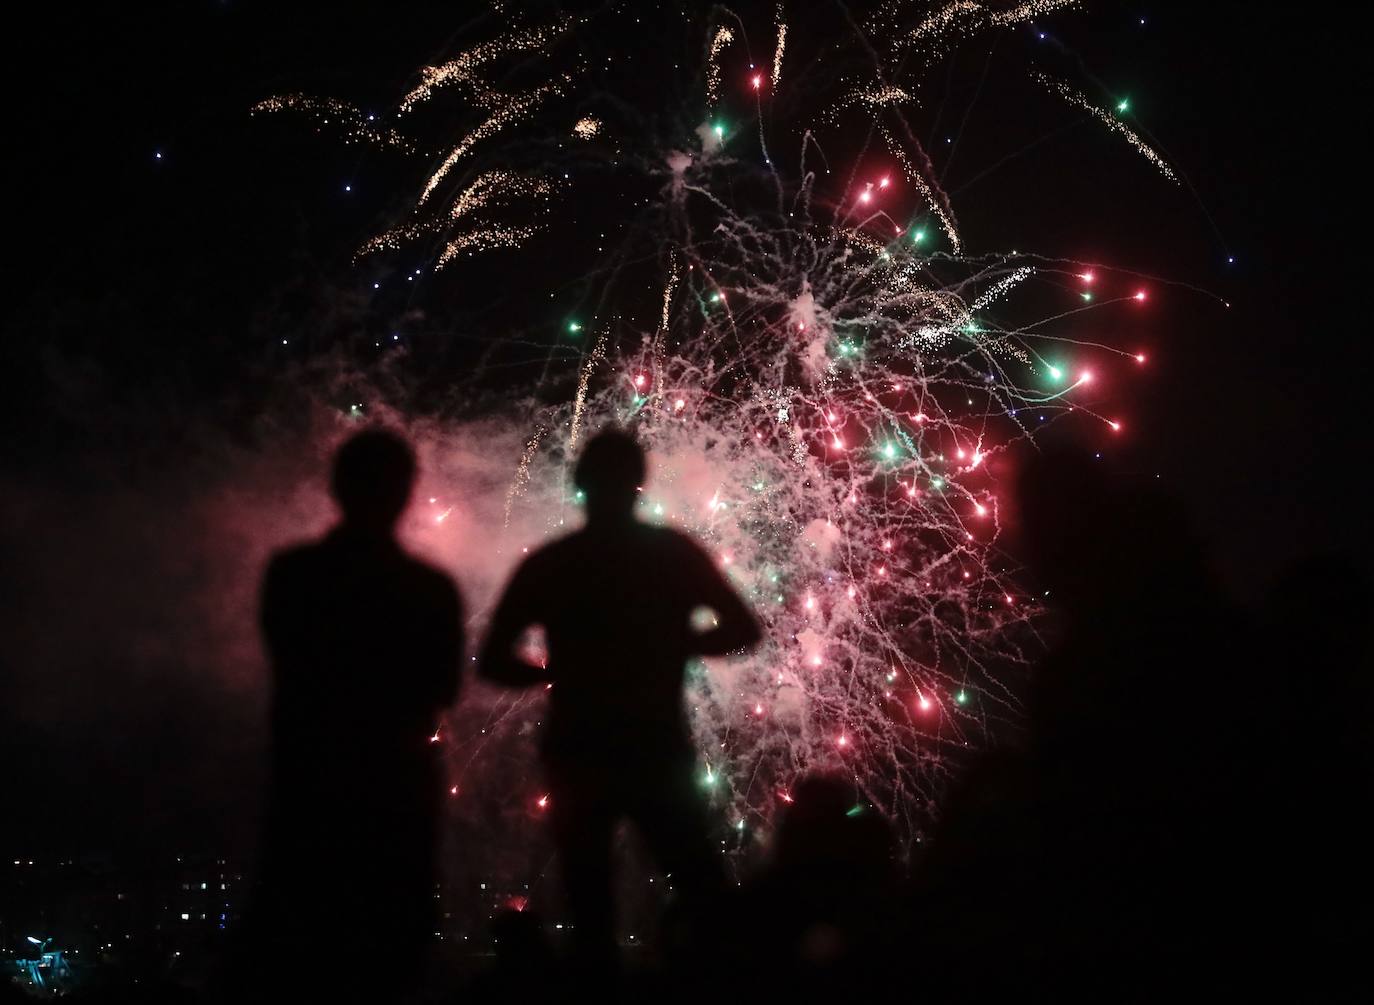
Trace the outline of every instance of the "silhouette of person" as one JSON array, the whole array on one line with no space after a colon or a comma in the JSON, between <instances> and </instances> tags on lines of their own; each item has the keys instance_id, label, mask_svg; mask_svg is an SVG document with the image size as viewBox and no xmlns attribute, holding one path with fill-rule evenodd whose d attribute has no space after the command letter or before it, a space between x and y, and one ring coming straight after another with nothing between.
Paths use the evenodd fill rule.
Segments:
<instances>
[{"instance_id":1,"label":"silhouette of person","mask_svg":"<svg viewBox=\"0 0 1374 1005\"><path fill-rule=\"evenodd\" d=\"M443 709L456 699L462 639L461 597L450 578L403 552L393 528L408 504L415 476L415 461L407 443L387 431L369 430L352 437L337 453L332 488L344 518L323 540L279 553L271 561L263 588L261 618L272 667L272 778L262 859L262 886L256 921L256 952L285 960L279 970L305 970L312 993L320 991L321 971L347 976L348 987L359 993L376 978L369 995L392 994L405 985L405 976L381 965L341 967L350 949L374 953L380 944L413 946L425 942L433 932L434 874L438 815L443 781L437 746L431 742ZM311 951L328 953L318 966L300 966Z\"/></svg>"},{"instance_id":2,"label":"silhouette of person","mask_svg":"<svg viewBox=\"0 0 1374 1005\"><path fill-rule=\"evenodd\" d=\"M683 533L638 522L633 511L646 471L645 454L629 434L611 429L588 442L574 470L575 485L585 495L586 527L533 553L519 566L499 603L478 661L481 676L512 686L552 685L542 747L553 836L560 855L578 962L598 971L615 967L611 854L615 827L622 817L635 822L690 917L700 918L724 890L723 866L708 837L709 826L682 696L687 662L691 657L723 655L755 645L761 636L756 620L701 547ZM544 629L548 665L535 665L517 654L517 645L533 625ZM707 631L693 630L692 613L703 606L712 610L717 623Z\"/></svg>"},{"instance_id":3,"label":"silhouette of person","mask_svg":"<svg viewBox=\"0 0 1374 1005\"><path fill-rule=\"evenodd\" d=\"M1039 846L1031 877L1022 872L1008 887L1039 890L1021 927L1039 932L1041 977L1057 990L1098 986L1154 996L1186 976L1196 990L1221 976L1234 982L1259 886L1253 879L1264 867L1252 859L1264 827L1245 793L1257 753L1244 708L1255 656L1243 625L1213 580L1206 550L1183 503L1153 485L1136 485L1084 450L1047 449L1021 475L1018 492L1030 569L1045 586L1062 622L1062 632L1037 671L1029 701L1031 796L1025 841ZM1031 863L1013 852L1001 861L1023 870Z\"/></svg>"},{"instance_id":4,"label":"silhouette of person","mask_svg":"<svg viewBox=\"0 0 1374 1005\"><path fill-rule=\"evenodd\" d=\"M815 772L801 778L791 789L792 802L781 812L774 837L771 863L745 887L735 916L736 936L732 941L737 954L732 978L745 995L820 1001L845 996L863 997L862 992L875 989L887 975L898 919L898 882L892 830L883 817L865 804L851 780L841 775Z\"/></svg>"}]
</instances>

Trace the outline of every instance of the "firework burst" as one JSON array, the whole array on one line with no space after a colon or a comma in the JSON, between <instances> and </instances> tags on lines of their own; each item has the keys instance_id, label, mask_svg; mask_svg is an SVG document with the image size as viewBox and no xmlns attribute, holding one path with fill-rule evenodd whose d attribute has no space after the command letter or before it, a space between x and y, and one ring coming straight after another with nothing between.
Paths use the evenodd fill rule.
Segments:
<instances>
[{"instance_id":1,"label":"firework burst","mask_svg":"<svg viewBox=\"0 0 1374 1005\"><path fill-rule=\"evenodd\" d=\"M635 428L651 454L652 476L641 503L643 519L687 529L706 544L767 625L766 642L755 654L698 667L690 701L705 763L702 776L742 835L763 831L799 775L816 767L841 768L910 841L918 835L952 756L983 739L989 720L1016 717L1015 671L1026 664L1035 609L999 548L1003 511L1002 462L1045 418L1071 412L1120 428L1077 399L1090 374L1072 380L1043 354L1050 338L1018 319L1018 297L1035 282L1090 284L1076 264L965 250L951 202L910 122L924 71L960 37L1013 30L1070 4L1042 0L1008 7L962 2L916 12L900 1L836 32L849 46L831 57L846 68L808 121L771 122L765 102L797 80L799 36L777 5L770 67L751 64L745 25L732 14L703 26L698 101L668 139L624 115L591 114L587 56L519 90L504 90L491 67L515 52L536 58L558 39L593 29L570 21L510 33L423 73L386 121L357 134L394 148L433 150L436 162L419 188L414 216L364 245L366 254L432 241L438 268L466 254L521 246L576 193L567 160L595 143L614 142L618 160L658 186L658 197L643 211L654 223L657 301L642 322L566 323L565 339L585 347L570 400L539 412L504 503L508 551L520 552L575 522L578 502L567 482L567 467L585 433L611 421ZM807 163L823 153L822 134L857 127L879 138L894 167L886 172L855 167L842 184ZM458 137L436 145L403 132L415 109L446 88L463 95L481 121ZM757 148L731 152L747 131L716 118L735 78L757 112ZM1128 139L1169 178L1173 171L1139 137L1067 86L1036 77ZM483 730L535 717L538 698L508 697L481 713ZM356 124L354 113L301 99L271 99L261 110L322 112ZM503 165L515 131L541 152L523 168ZM783 170L768 152L770 137L795 143L794 171ZM1131 299L1125 294L1092 304L1096 310Z\"/></svg>"}]
</instances>

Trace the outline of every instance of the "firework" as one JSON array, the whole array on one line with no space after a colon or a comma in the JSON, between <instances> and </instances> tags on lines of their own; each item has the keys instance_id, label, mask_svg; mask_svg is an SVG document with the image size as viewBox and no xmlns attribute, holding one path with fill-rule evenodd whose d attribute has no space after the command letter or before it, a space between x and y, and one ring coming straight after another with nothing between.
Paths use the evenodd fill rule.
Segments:
<instances>
[{"instance_id":1,"label":"firework","mask_svg":"<svg viewBox=\"0 0 1374 1005\"><path fill-rule=\"evenodd\" d=\"M908 119L928 61L905 59L914 46L943 50L954 35L1005 30L1072 4L1043 1L999 9L963 1L911 16L900 1L880 10L881 47L849 24L836 37L855 36L845 72L811 121L792 125L796 170L788 173L769 155L760 114L758 157L732 154L735 132L715 116L734 81L760 110L780 87L788 29L779 3L771 75L749 63L743 26L706 25L699 102L668 143L629 118L586 113L581 68L549 69L545 82L508 94L485 71L512 51L538 55L554 38L581 28L570 22L512 33L424 73L375 134L386 145L417 105L452 87L482 116L478 126L436 148L445 151L420 188L414 217L363 245L369 254L440 236L436 268L464 254L524 245L572 189L565 160L608 136L625 152L619 161L662 183L653 213L662 297L640 322L562 320L561 342L583 347L571 400L539 409L504 500L505 535L492 540L515 557L577 521L568 468L585 433L611 421L635 429L651 455L652 476L641 501L641 518L687 530L705 543L766 624L766 643L748 657L710 661L694 670L690 705L705 763L701 777L741 838L763 831L799 776L818 767L842 769L909 842L918 837L951 759L983 739L989 721L1018 715L1011 675L1032 657L1026 645L1037 609L999 549L1005 490L998 477L1006 457L1055 417L1073 412L1120 430L1081 398L1090 373L1070 381L1055 339L1016 315L1027 287L1082 282L1070 294L1078 311L1101 289L1090 309L1125 309L1135 291L1111 295L1112 276L1022 255L966 252L951 202ZM807 168L808 156L824 157L821 129L842 132L856 121L880 138L890 169L852 168L843 184ZM539 698L519 695L480 709L481 751L503 724L536 720ZM1033 77L1105 122L1172 180L1172 170L1139 136L1066 85ZM496 140L520 127L523 141L544 128L543 157L527 170L506 167ZM524 805L538 797L532 780L509 786Z\"/></svg>"}]
</instances>

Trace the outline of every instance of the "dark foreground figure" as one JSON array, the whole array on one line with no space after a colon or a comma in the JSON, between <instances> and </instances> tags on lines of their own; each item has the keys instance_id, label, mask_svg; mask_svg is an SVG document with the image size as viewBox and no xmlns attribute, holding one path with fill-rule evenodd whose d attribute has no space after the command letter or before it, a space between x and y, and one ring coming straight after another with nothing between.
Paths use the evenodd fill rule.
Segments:
<instances>
[{"instance_id":1,"label":"dark foreground figure","mask_svg":"<svg viewBox=\"0 0 1374 1005\"><path fill-rule=\"evenodd\" d=\"M729 943L730 982L740 1001L856 1001L911 988L910 972L893 961L907 962L914 949L902 936L900 877L892 828L868 803L848 776L817 771L801 778L791 789L793 800L781 813L772 843L770 860L744 887L733 915L720 921L732 931ZM890 987L884 984L889 974L898 978ZM909 1000L922 1000L912 989Z\"/></svg>"},{"instance_id":2,"label":"dark foreground figure","mask_svg":"<svg viewBox=\"0 0 1374 1005\"><path fill-rule=\"evenodd\" d=\"M512 686L552 683L551 705L542 748L550 794L550 810L581 965L601 972L615 967L612 862L613 835L622 817L636 823L690 917L700 917L717 903L725 884L721 861L711 842L697 763L682 702L686 663L692 657L726 654L755 644L760 636L756 621L704 551L683 533L638 522L632 513L646 469L640 446L627 434L606 431L589 442L575 470L575 485L586 495L587 526L531 555L517 570L498 606L478 664L483 676ZM531 626L543 627L548 651L547 667L517 656L517 645ZM716 626L703 632L692 629L692 611L704 607L714 612Z\"/></svg>"},{"instance_id":3,"label":"dark foreground figure","mask_svg":"<svg viewBox=\"0 0 1374 1005\"><path fill-rule=\"evenodd\" d=\"M1037 459L1020 480L1020 508L1028 563L1058 612L1056 636L1034 677L1024 743L989 753L955 791L916 871L913 940L946 966L932 969L931 999L1159 1001L1188 999L1223 992L1251 997L1287 966L1288 936L1297 917L1276 900L1277 877L1293 867L1275 833L1286 812L1279 783L1286 739L1275 731L1275 679L1262 647L1275 645L1224 600L1209 572L1206 553L1180 503L1160 493L1116 479L1089 454L1059 449Z\"/></svg>"},{"instance_id":4,"label":"dark foreground figure","mask_svg":"<svg viewBox=\"0 0 1374 1005\"><path fill-rule=\"evenodd\" d=\"M300 980L314 1000L383 1000L404 989L405 973L420 967L387 965L375 958L383 945L391 957L401 946L418 955L433 930L435 849L442 781L436 746L430 742L443 709L455 700L462 643L459 594L449 578L404 553L393 536L394 525L408 504L416 469L407 444L386 432L370 430L351 439L337 454L333 486L344 520L321 541L278 554L270 564L263 592L262 621L273 670L272 780L261 865L261 894L247 940L243 976L257 1001L290 993L289 980Z\"/></svg>"}]
</instances>

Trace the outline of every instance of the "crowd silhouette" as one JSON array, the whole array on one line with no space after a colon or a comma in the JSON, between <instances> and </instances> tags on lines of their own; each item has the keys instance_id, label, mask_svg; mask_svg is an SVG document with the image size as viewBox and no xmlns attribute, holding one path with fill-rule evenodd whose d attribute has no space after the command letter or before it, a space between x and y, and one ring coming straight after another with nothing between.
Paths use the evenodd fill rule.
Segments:
<instances>
[{"instance_id":1,"label":"crowd silhouette","mask_svg":"<svg viewBox=\"0 0 1374 1005\"><path fill-rule=\"evenodd\" d=\"M1368 802L1373 774L1368 579L1341 558L1314 558L1284 571L1261 608L1245 612L1225 599L1183 506L1165 494L1128 482L1091 453L1048 449L1028 463L1017 486L1022 555L1054 612L1018 734L982 755L955 781L922 845L906 854L848 776L818 772L801 779L771 838L768 862L738 883L728 880L683 704L688 660L743 651L760 641L760 625L703 549L688 536L635 519L646 457L629 433L608 429L586 444L573 475L586 506L585 527L527 556L502 593L477 656L477 674L502 686L550 689L540 755L571 940L560 948L535 910L501 912L491 924L496 957L460 990L475 1001L525 1000L558 993L593 999L841 1000L899 991L918 1001L1146 1001L1219 995L1334 1000L1353 987L1374 893ZM337 454L333 488L343 519L324 539L275 556L263 585L262 626L274 673L272 775L257 899L222 989L226 1000L439 1001L453 994L419 968L300 966L301 958L366 959L380 931L423 954L433 928L442 768L429 737L457 695L464 632L461 599L451 579L403 552L393 532L415 482L415 460L402 438L374 429L351 438ZM651 966L626 970L617 936L613 855L619 824L632 823L674 892Z\"/></svg>"}]
</instances>

